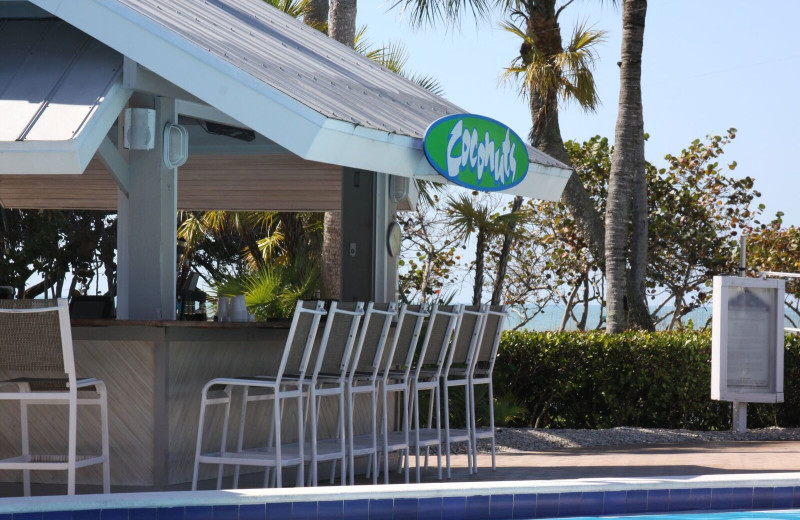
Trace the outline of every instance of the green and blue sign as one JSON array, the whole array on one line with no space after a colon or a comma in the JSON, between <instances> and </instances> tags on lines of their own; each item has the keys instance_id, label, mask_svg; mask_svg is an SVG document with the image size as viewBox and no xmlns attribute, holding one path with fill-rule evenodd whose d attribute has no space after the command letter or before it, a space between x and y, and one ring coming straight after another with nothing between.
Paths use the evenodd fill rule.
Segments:
<instances>
[{"instance_id":1,"label":"green and blue sign","mask_svg":"<svg viewBox=\"0 0 800 520\"><path fill-rule=\"evenodd\" d=\"M437 172L452 182L471 189L483 191L497 191L506 190L520 183L526 176L529 164L529 159L526 146L519 136L504 124L489 118L472 114L455 114L436 120L426 130L423 145L426 157Z\"/></svg>"}]
</instances>

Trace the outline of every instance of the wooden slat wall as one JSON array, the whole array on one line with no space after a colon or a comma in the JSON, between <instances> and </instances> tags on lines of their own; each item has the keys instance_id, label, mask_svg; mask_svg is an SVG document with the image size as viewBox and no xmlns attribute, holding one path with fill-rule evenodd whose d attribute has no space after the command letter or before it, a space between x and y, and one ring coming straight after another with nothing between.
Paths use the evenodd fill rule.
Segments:
<instances>
[{"instance_id":1,"label":"wooden slat wall","mask_svg":"<svg viewBox=\"0 0 800 520\"><path fill-rule=\"evenodd\" d=\"M236 210L321 211L339 210L341 205L341 167L304 160L295 156L281 155L228 156L216 155L195 155L179 169L178 192L178 208L182 210ZM79 209L117 211L117 188L115 182L98 160L94 158L83 175L0 175L0 202L6 207L21 209Z\"/></svg>"}]
</instances>

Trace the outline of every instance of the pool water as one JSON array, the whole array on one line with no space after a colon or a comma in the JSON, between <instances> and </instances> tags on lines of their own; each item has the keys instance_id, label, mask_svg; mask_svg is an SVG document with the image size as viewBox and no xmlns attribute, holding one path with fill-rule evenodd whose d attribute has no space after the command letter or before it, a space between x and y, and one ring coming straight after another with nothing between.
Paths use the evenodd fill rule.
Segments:
<instances>
[{"instance_id":1,"label":"pool water","mask_svg":"<svg viewBox=\"0 0 800 520\"><path fill-rule=\"evenodd\" d=\"M637 515L628 515L616 517L602 517L605 518L623 518L626 520L800 520L800 510L778 510L774 511L743 511L723 512L705 513L659 514ZM598 517L574 517L569 519L560 519L563 520L597 520Z\"/></svg>"}]
</instances>

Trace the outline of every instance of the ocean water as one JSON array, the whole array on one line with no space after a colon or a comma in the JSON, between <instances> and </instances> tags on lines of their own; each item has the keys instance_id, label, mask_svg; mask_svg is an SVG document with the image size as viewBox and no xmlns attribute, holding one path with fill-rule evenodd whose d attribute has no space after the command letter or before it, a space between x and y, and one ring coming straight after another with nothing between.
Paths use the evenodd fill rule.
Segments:
<instances>
[{"instance_id":1,"label":"ocean water","mask_svg":"<svg viewBox=\"0 0 800 520\"><path fill-rule=\"evenodd\" d=\"M553 331L558 330L564 311L564 306L551 306L545 308L543 312L539 314L523 328L528 330L543 331ZM710 326L711 312L710 307L696 309L684 316L682 320L685 328L691 323L692 327L702 329L706 324ZM586 329L591 330L597 329L600 319L601 307L597 305L589 305ZM521 321L518 315L511 312L509 328L515 328ZM665 330L669 324L669 318L656 325L658 330ZM566 330L577 330L576 323L570 319L567 323ZM582 309L575 311L576 316L580 321Z\"/></svg>"}]
</instances>

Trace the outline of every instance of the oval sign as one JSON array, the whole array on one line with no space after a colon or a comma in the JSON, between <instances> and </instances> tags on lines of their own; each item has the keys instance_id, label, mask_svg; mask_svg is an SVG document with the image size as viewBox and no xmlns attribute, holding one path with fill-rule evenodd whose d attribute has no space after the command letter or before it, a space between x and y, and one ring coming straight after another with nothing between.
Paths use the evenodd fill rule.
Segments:
<instances>
[{"instance_id":1,"label":"oval sign","mask_svg":"<svg viewBox=\"0 0 800 520\"><path fill-rule=\"evenodd\" d=\"M471 114L455 114L434 121L426 131L423 144L426 157L435 170L450 181L470 189L485 191L495 191L506 190L520 183L528 172L529 158L525 144L513 130L498 121L482 116Z\"/></svg>"}]
</instances>

